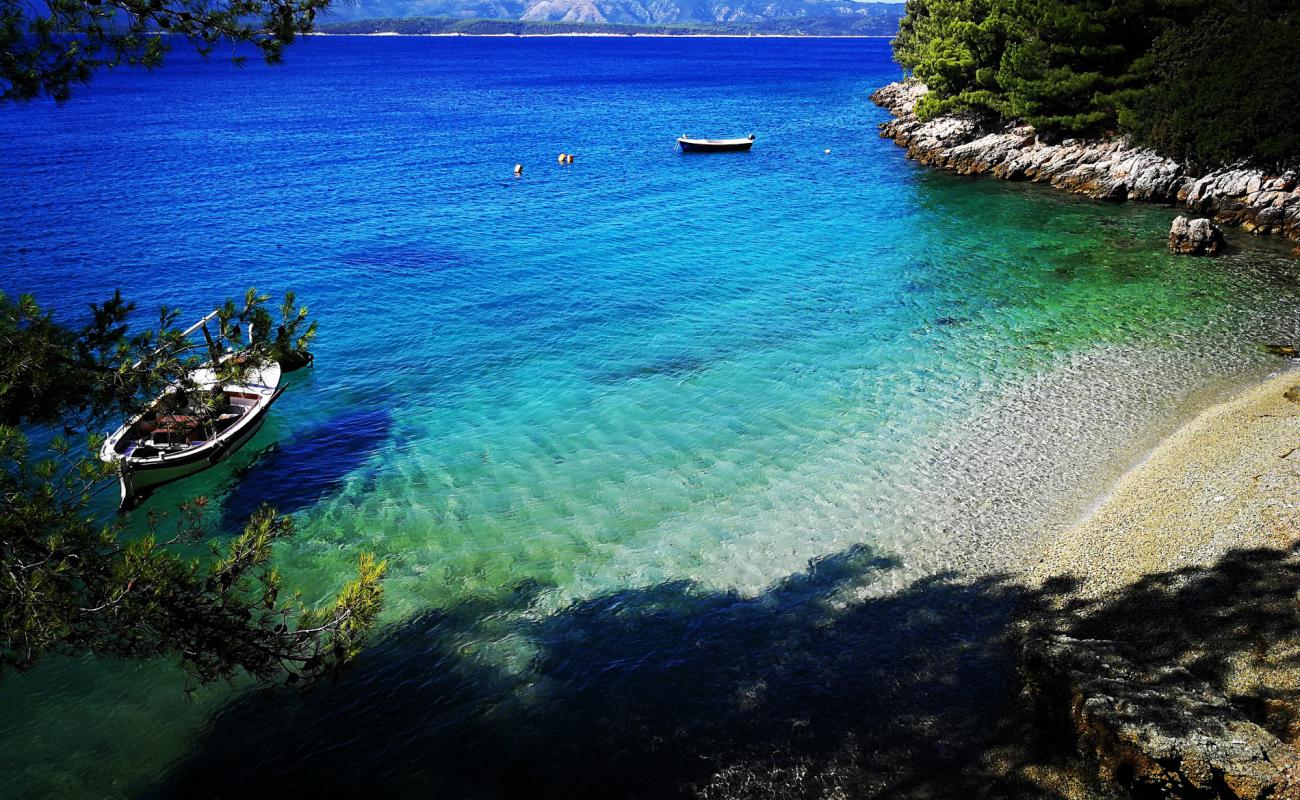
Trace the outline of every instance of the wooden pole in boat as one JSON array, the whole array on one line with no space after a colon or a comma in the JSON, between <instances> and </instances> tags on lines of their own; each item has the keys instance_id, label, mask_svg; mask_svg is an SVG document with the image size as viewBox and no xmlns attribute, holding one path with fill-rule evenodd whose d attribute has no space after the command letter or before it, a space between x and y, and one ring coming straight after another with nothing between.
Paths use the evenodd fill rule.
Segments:
<instances>
[{"instance_id":1,"label":"wooden pole in boat","mask_svg":"<svg viewBox=\"0 0 1300 800\"><path fill-rule=\"evenodd\" d=\"M183 339L188 337L196 330L203 328L210 347L211 349L212 341L205 327L207 322L219 315L220 310L214 310L200 320L200 321L184 331L179 335ZM146 361L144 360L160 353L166 348L160 347L151 352L149 355L138 360L132 365L132 369L138 368ZM183 352L183 349L176 352Z\"/></svg>"},{"instance_id":2,"label":"wooden pole in boat","mask_svg":"<svg viewBox=\"0 0 1300 800\"><path fill-rule=\"evenodd\" d=\"M202 324L201 328L208 347L214 369L220 360L220 353L217 346L210 333L206 324Z\"/></svg>"}]
</instances>

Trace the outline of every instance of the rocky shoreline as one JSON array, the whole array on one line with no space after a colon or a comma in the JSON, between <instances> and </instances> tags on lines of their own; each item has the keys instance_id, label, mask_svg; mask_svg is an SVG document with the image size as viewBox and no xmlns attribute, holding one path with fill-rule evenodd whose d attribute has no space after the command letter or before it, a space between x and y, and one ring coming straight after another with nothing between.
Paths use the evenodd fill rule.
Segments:
<instances>
[{"instance_id":1,"label":"rocky shoreline","mask_svg":"<svg viewBox=\"0 0 1300 800\"><path fill-rule=\"evenodd\" d=\"M1001 123L991 124L969 116L943 116L924 122L915 117L915 104L929 90L921 82L907 81L888 84L872 94L871 99L896 117L880 126L882 136L906 148L909 159L965 175L987 174L1004 179L1042 182L1065 191L1113 201L1133 200L1170 204L1256 234L1281 235L1300 243L1300 175L1293 171L1274 176L1257 169L1225 169L1204 173L1146 149L1134 147L1124 138L1105 140L1066 139L1058 143L1047 143L1032 126Z\"/></svg>"},{"instance_id":2,"label":"rocky shoreline","mask_svg":"<svg viewBox=\"0 0 1300 800\"><path fill-rule=\"evenodd\" d=\"M1300 371L1287 370L1196 416L1123 478L1099 507L1077 526L1048 542L1030 576L1040 582L1073 582L1057 611L1036 618L1023 643L1020 666L1036 716L1056 726L1105 782L1136 795L1241 800L1300 800L1300 622L1295 599L1300 557Z\"/></svg>"},{"instance_id":3,"label":"rocky shoreline","mask_svg":"<svg viewBox=\"0 0 1300 800\"><path fill-rule=\"evenodd\" d=\"M1123 477L1087 518L1048 540L1027 573L1032 589L1016 631L1022 710L1030 723L1020 751L1009 747L1008 773L1047 796L1218 798L1222 800L1300 800L1300 571L1300 371L1287 370L1196 416ZM1211 255L1225 247L1215 222L1300 242L1300 174L1237 168L1204 173L1122 139L1048 141L1031 127L953 115L921 122L913 111L927 87L911 80L884 86L871 99L895 116L879 129L919 163L959 173L1038 182L1095 199L1163 203L1179 210L1168 243L1175 253ZM1059 774L1072 773L1076 783L1062 780L1049 767L1065 752L1078 760ZM1275 346L1276 354L1295 358L1294 346Z\"/></svg>"}]
</instances>

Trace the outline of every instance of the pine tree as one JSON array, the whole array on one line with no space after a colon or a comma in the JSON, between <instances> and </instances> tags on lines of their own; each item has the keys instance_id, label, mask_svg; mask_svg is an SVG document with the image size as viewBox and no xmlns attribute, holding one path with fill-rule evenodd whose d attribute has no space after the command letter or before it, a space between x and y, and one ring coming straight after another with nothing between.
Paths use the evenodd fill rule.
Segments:
<instances>
[{"instance_id":1,"label":"pine tree","mask_svg":"<svg viewBox=\"0 0 1300 800\"><path fill-rule=\"evenodd\" d=\"M998 71L998 82L1006 97L999 110L1008 118L1021 119L1044 131L1067 134L1096 134L1115 130L1119 106L1144 88L1151 79L1142 58L1153 40L1168 25L1155 0L1008 0L1012 32Z\"/></svg>"},{"instance_id":2,"label":"pine tree","mask_svg":"<svg viewBox=\"0 0 1300 800\"><path fill-rule=\"evenodd\" d=\"M978 113L1031 124L1046 136L1102 136L1122 133L1172 156L1213 166L1246 158L1281 166L1300 158L1300 5L1291 0L909 0L894 44L896 59L931 89L916 107L922 120L944 113Z\"/></svg>"},{"instance_id":3,"label":"pine tree","mask_svg":"<svg viewBox=\"0 0 1300 800\"><path fill-rule=\"evenodd\" d=\"M261 681L298 681L338 670L355 655L381 610L384 563L362 554L356 577L325 607L306 608L297 597L282 596L282 579L271 563L275 543L293 535L293 521L265 507L255 513L240 534L224 546L212 544L205 557L191 555L203 539L203 497L184 503L169 520L151 515L148 535L127 536L120 518L100 519L93 513L92 492L117 474L95 456L103 437L95 432L109 420L136 414L165 386L181 381L196 365L194 358L184 356L174 310L163 309L155 326L132 334L127 323L134 308L119 296L92 308L89 322L76 328L58 323L27 295L15 302L0 293L0 669L26 669L49 654L84 654L132 658L172 656L198 684L246 673ZM308 313L287 300L276 336L270 335L273 320L264 308L267 297L250 290L242 304L226 303L216 321L225 337L236 339L250 322L254 332L242 363L259 363L289 343L305 344L315 327L298 332ZM238 359L229 359L232 371L240 368Z\"/></svg>"},{"instance_id":4,"label":"pine tree","mask_svg":"<svg viewBox=\"0 0 1300 800\"><path fill-rule=\"evenodd\" d=\"M171 42L184 40L205 57L213 52L218 44L245 43L252 45L268 63L279 63L285 47L299 34L312 30L316 15L328 7L330 0L114 0L45 0L40 4L26 0L0 0L0 100L29 100L44 96L66 102L76 85L87 83L97 70L117 66L159 67Z\"/></svg>"},{"instance_id":5,"label":"pine tree","mask_svg":"<svg viewBox=\"0 0 1300 800\"><path fill-rule=\"evenodd\" d=\"M1249 3L1215 3L1193 20L1170 28L1155 41L1147 58L1153 82L1122 105L1119 118L1121 129L1133 134L1136 140L1175 157L1212 167L1247 159L1281 170L1300 161L1300 6L1289 0L1257 0Z\"/></svg>"},{"instance_id":6,"label":"pine tree","mask_svg":"<svg viewBox=\"0 0 1300 800\"><path fill-rule=\"evenodd\" d=\"M930 88L930 93L920 103L917 113L924 119L941 114L970 111L990 114L998 109L1000 97L996 74L1005 44L1005 18L996 0L909 0L893 47L897 60Z\"/></svg>"}]
</instances>

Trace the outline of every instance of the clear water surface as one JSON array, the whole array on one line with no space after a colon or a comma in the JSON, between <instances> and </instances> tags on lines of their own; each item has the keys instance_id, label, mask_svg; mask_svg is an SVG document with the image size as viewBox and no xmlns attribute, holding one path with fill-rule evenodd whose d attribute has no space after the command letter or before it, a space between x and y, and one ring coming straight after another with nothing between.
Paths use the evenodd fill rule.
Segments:
<instances>
[{"instance_id":1,"label":"clear water surface","mask_svg":"<svg viewBox=\"0 0 1300 800\"><path fill-rule=\"evenodd\" d=\"M1197 401L1279 367L1258 344L1297 336L1296 265L1280 246L1238 238L1235 255L1214 260L1176 259L1162 249L1172 211L1065 198L1036 187L957 178L920 169L874 132L883 115L867 94L900 74L883 40L312 38L295 45L282 68L204 63L179 49L162 71L106 73L68 105L37 104L0 109L0 290L31 292L69 316L120 287L143 308L169 302L197 315L248 286L296 291L322 325L315 368L294 378L263 432L231 462L155 496L161 509L198 490L216 499L216 526L227 531L263 499L299 516L302 534L281 552L283 570L314 599L334 591L367 549L390 560L385 635L344 682L299 697L218 686L186 701L173 665L52 660L0 684L0 794L17 797L222 796L370 789L412 796L760 796L882 792L910 767L933 771L979 738L980 719L1005 685L1005 658L983 646L1015 600L1015 566ZM752 153L686 157L674 151L675 136L755 134Z\"/></svg>"}]
</instances>

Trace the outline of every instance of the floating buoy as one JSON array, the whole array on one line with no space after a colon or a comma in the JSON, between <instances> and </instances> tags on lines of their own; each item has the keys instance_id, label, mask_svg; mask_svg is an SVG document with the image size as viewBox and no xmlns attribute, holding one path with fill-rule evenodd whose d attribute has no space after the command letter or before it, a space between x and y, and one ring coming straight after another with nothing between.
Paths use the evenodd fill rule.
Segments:
<instances>
[{"instance_id":1,"label":"floating buoy","mask_svg":"<svg viewBox=\"0 0 1300 800\"><path fill-rule=\"evenodd\" d=\"M560 153L557 158L557 163L562 164L567 163L567 157L565 153Z\"/></svg>"},{"instance_id":2,"label":"floating buoy","mask_svg":"<svg viewBox=\"0 0 1300 800\"><path fill-rule=\"evenodd\" d=\"M523 171L522 164L516 164L514 168L514 176L521 176Z\"/></svg>"}]
</instances>

